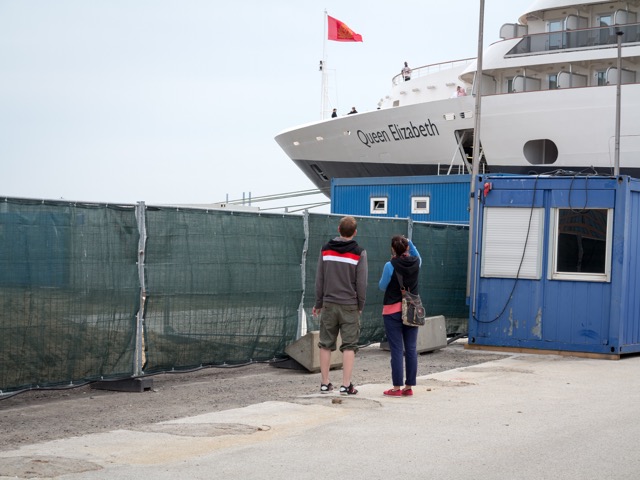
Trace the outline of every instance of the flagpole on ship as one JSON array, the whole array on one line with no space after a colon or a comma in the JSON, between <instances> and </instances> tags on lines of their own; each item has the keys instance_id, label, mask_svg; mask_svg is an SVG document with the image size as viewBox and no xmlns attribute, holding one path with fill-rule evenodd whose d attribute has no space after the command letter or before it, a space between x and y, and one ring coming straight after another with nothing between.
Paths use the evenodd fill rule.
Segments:
<instances>
[{"instance_id":1,"label":"flagpole on ship","mask_svg":"<svg viewBox=\"0 0 640 480\"><path fill-rule=\"evenodd\" d=\"M328 101L328 86L326 54L326 49L328 34L328 28L327 11L325 8L323 20L323 56L320 62L321 80L321 112L320 116L323 121L326 117Z\"/></svg>"},{"instance_id":2,"label":"flagpole on ship","mask_svg":"<svg viewBox=\"0 0 640 480\"><path fill-rule=\"evenodd\" d=\"M326 44L327 40L343 42L362 42L362 35L356 33L344 23L328 15L325 8L324 16L325 24L323 50L323 58L320 62L320 70L322 74L322 89L321 112L321 119L327 118L329 101L328 88L328 73L326 61Z\"/></svg>"}]
</instances>

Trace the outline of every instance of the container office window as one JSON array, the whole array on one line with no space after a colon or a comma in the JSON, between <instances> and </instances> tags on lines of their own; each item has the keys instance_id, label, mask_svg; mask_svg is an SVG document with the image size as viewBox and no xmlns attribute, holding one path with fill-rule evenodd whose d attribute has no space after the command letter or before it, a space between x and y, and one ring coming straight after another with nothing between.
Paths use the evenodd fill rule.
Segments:
<instances>
[{"instance_id":1,"label":"container office window","mask_svg":"<svg viewBox=\"0 0 640 480\"><path fill-rule=\"evenodd\" d=\"M541 279L542 274L542 259L544 212L543 208L487 207L484 211L484 219L481 273L482 277Z\"/></svg>"},{"instance_id":2,"label":"container office window","mask_svg":"<svg viewBox=\"0 0 640 480\"><path fill-rule=\"evenodd\" d=\"M411 214L430 214L430 197L412 197L411 202Z\"/></svg>"},{"instance_id":3,"label":"container office window","mask_svg":"<svg viewBox=\"0 0 640 480\"><path fill-rule=\"evenodd\" d=\"M370 214L387 214L387 206L388 202L386 197L372 197L370 200Z\"/></svg>"},{"instance_id":4,"label":"container office window","mask_svg":"<svg viewBox=\"0 0 640 480\"><path fill-rule=\"evenodd\" d=\"M587 281L598 281L605 282L610 281L611 262L612 226L613 211L609 209L584 209L580 210L556 208L551 210L552 235L551 235L550 278L558 280Z\"/></svg>"}]
</instances>

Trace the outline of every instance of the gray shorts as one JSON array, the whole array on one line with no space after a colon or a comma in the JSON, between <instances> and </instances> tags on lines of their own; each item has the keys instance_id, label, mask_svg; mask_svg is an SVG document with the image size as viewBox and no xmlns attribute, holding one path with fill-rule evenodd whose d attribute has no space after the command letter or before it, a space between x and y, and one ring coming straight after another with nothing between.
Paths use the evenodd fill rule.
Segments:
<instances>
[{"instance_id":1,"label":"gray shorts","mask_svg":"<svg viewBox=\"0 0 640 480\"><path fill-rule=\"evenodd\" d=\"M360 315L358 309L358 305L344 305L329 303L324 303L321 313L320 324L319 341L318 346L321 348L335 351L338 334L340 333L342 342L340 347L340 351L349 350L358 351L358 343L360 335Z\"/></svg>"}]
</instances>

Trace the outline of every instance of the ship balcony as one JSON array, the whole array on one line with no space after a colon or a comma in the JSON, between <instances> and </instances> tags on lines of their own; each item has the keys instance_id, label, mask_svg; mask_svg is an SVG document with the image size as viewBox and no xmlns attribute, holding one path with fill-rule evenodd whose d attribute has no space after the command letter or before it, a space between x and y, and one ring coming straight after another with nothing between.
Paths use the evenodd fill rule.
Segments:
<instances>
[{"instance_id":1,"label":"ship balcony","mask_svg":"<svg viewBox=\"0 0 640 480\"><path fill-rule=\"evenodd\" d=\"M617 44L617 32L622 32L622 44L636 43L640 42L640 23L633 23L611 26L580 29L526 35L507 53L507 57L515 55L550 52L555 52L563 50L612 46Z\"/></svg>"}]
</instances>

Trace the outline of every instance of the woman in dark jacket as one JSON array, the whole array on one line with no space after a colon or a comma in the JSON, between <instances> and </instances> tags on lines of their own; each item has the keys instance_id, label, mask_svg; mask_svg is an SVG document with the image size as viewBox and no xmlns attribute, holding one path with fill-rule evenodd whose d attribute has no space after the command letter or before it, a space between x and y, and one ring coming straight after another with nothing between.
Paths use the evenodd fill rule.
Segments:
<instances>
[{"instance_id":1,"label":"woman in dark jacket","mask_svg":"<svg viewBox=\"0 0 640 480\"><path fill-rule=\"evenodd\" d=\"M380 290L384 291L383 314L386 335L391 354L391 364L393 388L385 391L384 395L397 397L413 395L412 386L416 385L417 367L417 347L418 327L404 325L402 321L402 296L398 274L402 277L402 281L406 290L418 294L418 277L421 264L421 258L418 251L411 241L400 235L395 235L391 241L392 259L385 264L379 283ZM403 362L406 369L406 380L403 382Z\"/></svg>"}]
</instances>

